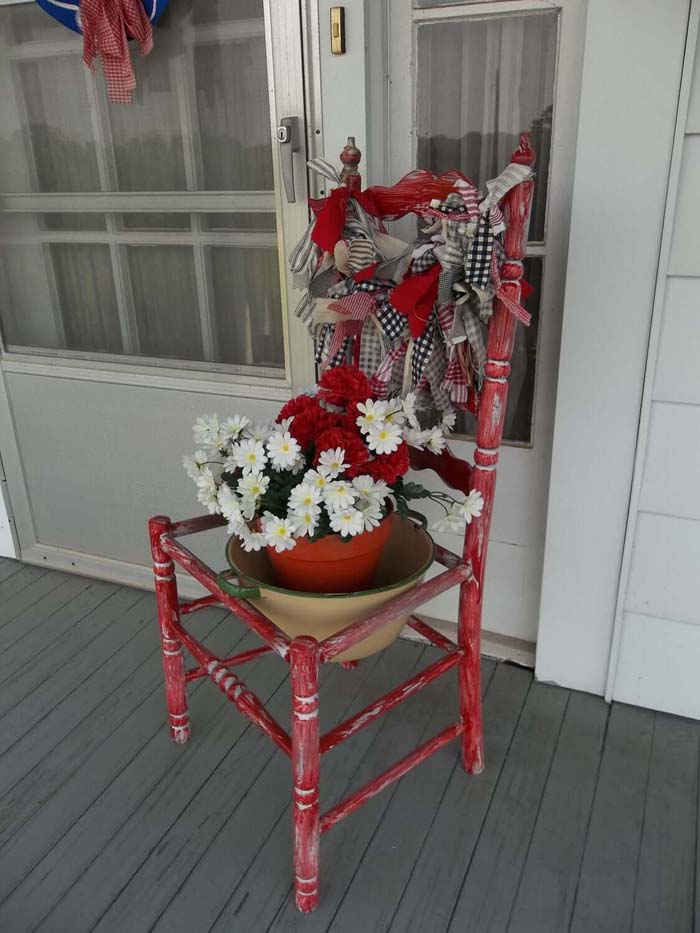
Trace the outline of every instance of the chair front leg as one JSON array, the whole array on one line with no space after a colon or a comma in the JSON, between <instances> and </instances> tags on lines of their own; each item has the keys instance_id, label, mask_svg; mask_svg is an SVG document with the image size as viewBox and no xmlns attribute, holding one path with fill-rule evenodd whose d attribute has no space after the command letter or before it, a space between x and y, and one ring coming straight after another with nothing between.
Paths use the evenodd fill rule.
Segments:
<instances>
[{"instance_id":1,"label":"chair front leg","mask_svg":"<svg viewBox=\"0 0 700 933\"><path fill-rule=\"evenodd\" d=\"M176 743L183 744L188 741L190 733L186 690L185 669L182 647L171 626L171 620L179 620L179 603L173 562L160 546L161 535L171 530L170 519L158 515L149 521L149 530L153 559L157 605L160 633L167 709L171 737Z\"/></svg>"},{"instance_id":2,"label":"chair front leg","mask_svg":"<svg viewBox=\"0 0 700 933\"><path fill-rule=\"evenodd\" d=\"M320 836L319 787L320 763L318 699L318 641L309 637L300 637L292 641L290 648L291 687L292 695L292 755L295 896L297 908L304 913L312 912L318 905L319 891L319 858Z\"/></svg>"},{"instance_id":3,"label":"chair front leg","mask_svg":"<svg viewBox=\"0 0 700 933\"><path fill-rule=\"evenodd\" d=\"M462 738L462 763L465 771L470 774L477 774L483 771L484 765L481 682L480 632L481 628L481 590L471 581L461 584L459 600L459 639L463 654L458 671L460 706L460 717L464 727Z\"/></svg>"}]
</instances>

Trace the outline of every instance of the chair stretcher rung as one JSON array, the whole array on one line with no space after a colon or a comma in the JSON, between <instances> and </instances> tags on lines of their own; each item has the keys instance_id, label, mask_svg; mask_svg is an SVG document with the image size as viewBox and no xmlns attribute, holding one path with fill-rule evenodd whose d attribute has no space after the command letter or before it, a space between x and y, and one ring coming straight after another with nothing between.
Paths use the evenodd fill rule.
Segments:
<instances>
[{"instance_id":1,"label":"chair stretcher rung","mask_svg":"<svg viewBox=\"0 0 700 933\"><path fill-rule=\"evenodd\" d=\"M412 615L408 622L409 627L421 635L434 645L443 651L450 653L455 650L456 645L451 641L436 630L426 622Z\"/></svg>"},{"instance_id":2,"label":"chair stretcher rung","mask_svg":"<svg viewBox=\"0 0 700 933\"><path fill-rule=\"evenodd\" d=\"M321 832L325 832L338 822L347 816L390 784L399 779L411 769L461 734L464 730L464 724L455 722L389 768L377 777L360 788L324 814L321 818Z\"/></svg>"},{"instance_id":3,"label":"chair stretcher rung","mask_svg":"<svg viewBox=\"0 0 700 933\"><path fill-rule=\"evenodd\" d=\"M220 664L225 667L230 667L243 664L255 659L264 654L270 653L273 649L270 646L266 645L225 658L221 659ZM186 680L190 681L208 676L207 668L201 667L189 669L186 673Z\"/></svg>"},{"instance_id":4,"label":"chair stretcher rung","mask_svg":"<svg viewBox=\"0 0 700 933\"><path fill-rule=\"evenodd\" d=\"M457 664L461 656L461 651L452 646L453 650L451 654L441 658L437 661L360 711L323 735L320 740L320 749L322 754L341 743L427 685Z\"/></svg>"}]
</instances>

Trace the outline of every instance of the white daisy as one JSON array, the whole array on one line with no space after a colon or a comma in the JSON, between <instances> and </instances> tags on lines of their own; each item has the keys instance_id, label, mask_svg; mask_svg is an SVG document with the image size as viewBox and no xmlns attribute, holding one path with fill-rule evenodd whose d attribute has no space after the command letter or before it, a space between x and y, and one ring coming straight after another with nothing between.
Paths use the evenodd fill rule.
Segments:
<instances>
[{"instance_id":1,"label":"white daisy","mask_svg":"<svg viewBox=\"0 0 700 933\"><path fill-rule=\"evenodd\" d=\"M439 453L446 447L446 441L442 430L440 426L434 426L429 433L426 442L426 447L433 453Z\"/></svg>"},{"instance_id":2,"label":"white daisy","mask_svg":"<svg viewBox=\"0 0 700 933\"><path fill-rule=\"evenodd\" d=\"M317 506L321 499L321 490L316 486L307 482L303 482L292 489L288 504L290 511L302 513L312 507Z\"/></svg>"},{"instance_id":3,"label":"white daisy","mask_svg":"<svg viewBox=\"0 0 700 933\"><path fill-rule=\"evenodd\" d=\"M303 483L312 485L318 490L323 491L330 481L325 475L315 470L308 470L303 477Z\"/></svg>"},{"instance_id":4,"label":"white daisy","mask_svg":"<svg viewBox=\"0 0 700 933\"><path fill-rule=\"evenodd\" d=\"M371 531L379 525L382 519L382 511L380 503L377 500L369 500L360 504L358 509L362 516L365 531Z\"/></svg>"},{"instance_id":5,"label":"white daisy","mask_svg":"<svg viewBox=\"0 0 700 933\"><path fill-rule=\"evenodd\" d=\"M320 515L320 509L318 506L296 512L290 517L296 532L300 537L305 535L313 536L316 530L317 522Z\"/></svg>"},{"instance_id":6,"label":"white daisy","mask_svg":"<svg viewBox=\"0 0 700 933\"><path fill-rule=\"evenodd\" d=\"M454 429L456 421L456 412L451 409L447 409L442 414L441 423L440 421L441 426L445 432L450 432Z\"/></svg>"},{"instance_id":7,"label":"white daisy","mask_svg":"<svg viewBox=\"0 0 700 933\"><path fill-rule=\"evenodd\" d=\"M274 548L278 553L291 549L295 546L294 535L294 527L291 521L287 518L283 519L275 516L265 523L263 534L267 545Z\"/></svg>"},{"instance_id":8,"label":"white daisy","mask_svg":"<svg viewBox=\"0 0 700 933\"><path fill-rule=\"evenodd\" d=\"M330 523L333 530L343 536L354 536L361 533L365 530L365 525L362 513L358 510L353 508L347 508L340 511L332 512L330 516Z\"/></svg>"},{"instance_id":9,"label":"white daisy","mask_svg":"<svg viewBox=\"0 0 700 933\"><path fill-rule=\"evenodd\" d=\"M341 510L346 509L353 505L356 495L354 488L349 482L336 481L328 484L324 492L324 498L327 505L330 510Z\"/></svg>"},{"instance_id":10,"label":"white daisy","mask_svg":"<svg viewBox=\"0 0 700 933\"><path fill-rule=\"evenodd\" d=\"M233 445L231 458L226 461L225 468L227 471L230 465L234 465L239 468L245 473L262 470L267 462L267 457L263 443L259 441L251 439L245 439Z\"/></svg>"},{"instance_id":11,"label":"white daisy","mask_svg":"<svg viewBox=\"0 0 700 933\"><path fill-rule=\"evenodd\" d=\"M266 442L270 435L277 427L276 423L272 422L266 422L264 423L259 423L247 426L244 432L245 437L264 443Z\"/></svg>"},{"instance_id":12,"label":"white daisy","mask_svg":"<svg viewBox=\"0 0 700 933\"><path fill-rule=\"evenodd\" d=\"M407 421L411 428L415 430L419 430L419 424L416 411L416 392L410 392L403 398L403 411Z\"/></svg>"},{"instance_id":13,"label":"white daisy","mask_svg":"<svg viewBox=\"0 0 700 933\"><path fill-rule=\"evenodd\" d=\"M209 466L205 466L201 471L196 481L198 490L197 495L198 500L202 505L206 506L210 514L218 514L220 510L218 502L218 486L216 481Z\"/></svg>"},{"instance_id":14,"label":"white daisy","mask_svg":"<svg viewBox=\"0 0 700 933\"><path fill-rule=\"evenodd\" d=\"M387 402L387 408L385 416L385 422L389 424L403 425L406 417L404 413L402 399L396 398L397 399L392 399Z\"/></svg>"},{"instance_id":15,"label":"white daisy","mask_svg":"<svg viewBox=\"0 0 700 933\"><path fill-rule=\"evenodd\" d=\"M478 517L482 514L484 503L482 494L477 490L472 490L466 498L461 502L456 503L454 510L455 514L459 515L468 525L473 517Z\"/></svg>"},{"instance_id":16,"label":"white daisy","mask_svg":"<svg viewBox=\"0 0 700 933\"><path fill-rule=\"evenodd\" d=\"M237 488L237 492L241 497L251 499L256 501L266 492L270 482L270 478L259 471L247 473L238 481Z\"/></svg>"},{"instance_id":17,"label":"white daisy","mask_svg":"<svg viewBox=\"0 0 700 933\"><path fill-rule=\"evenodd\" d=\"M222 514L229 524L228 529L231 534L239 534L246 527L241 508L240 500L236 494L227 484L223 484L220 488L218 494L218 503Z\"/></svg>"},{"instance_id":18,"label":"white daisy","mask_svg":"<svg viewBox=\"0 0 700 933\"><path fill-rule=\"evenodd\" d=\"M249 423L249 419L246 416L236 415L234 417L230 417L221 423L220 430L220 436L222 443L226 444L237 440Z\"/></svg>"},{"instance_id":19,"label":"white daisy","mask_svg":"<svg viewBox=\"0 0 700 933\"><path fill-rule=\"evenodd\" d=\"M402 431L400 425L388 422L384 422L370 430L367 440L367 444L370 449L376 453L381 454L388 454L396 451L402 442Z\"/></svg>"},{"instance_id":20,"label":"white daisy","mask_svg":"<svg viewBox=\"0 0 700 933\"><path fill-rule=\"evenodd\" d=\"M322 451L319 457L318 472L331 479L337 478L350 465L344 462L345 452L344 448L338 448Z\"/></svg>"},{"instance_id":21,"label":"white daisy","mask_svg":"<svg viewBox=\"0 0 700 933\"><path fill-rule=\"evenodd\" d=\"M202 450L198 450L191 456L187 455L182 458L182 463L184 467L191 479L196 482L202 469L207 463L209 457L206 451Z\"/></svg>"},{"instance_id":22,"label":"white daisy","mask_svg":"<svg viewBox=\"0 0 700 933\"><path fill-rule=\"evenodd\" d=\"M368 432L373 425L383 422L387 409L387 402L369 399L364 403L358 403L357 408L361 413L356 420L356 424L362 429L364 433Z\"/></svg>"},{"instance_id":23,"label":"white daisy","mask_svg":"<svg viewBox=\"0 0 700 933\"><path fill-rule=\"evenodd\" d=\"M430 430L417 430L411 427L404 428L403 437L406 443L414 448L423 449L426 445L431 434Z\"/></svg>"},{"instance_id":24,"label":"white daisy","mask_svg":"<svg viewBox=\"0 0 700 933\"><path fill-rule=\"evenodd\" d=\"M266 545L265 535L259 532L251 532L247 525L244 525L242 530L237 534L242 543L243 550L248 552L261 550Z\"/></svg>"},{"instance_id":25,"label":"white daisy","mask_svg":"<svg viewBox=\"0 0 700 933\"><path fill-rule=\"evenodd\" d=\"M193 433L195 444L199 446L215 448L219 446L221 442L220 432L221 428L217 413L198 417L193 427Z\"/></svg>"},{"instance_id":26,"label":"white daisy","mask_svg":"<svg viewBox=\"0 0 700 933\"><path fill-rule=\"evenodd\" d=\"M390 492L388 485L383 480L375 481L370 475L362 475L352 479L352 484L357 494L360 501L366 503L370 502L381 503Z\"/></svg>"},{"instance_id":27,"label":"white daisy","mask_svg":"<svg viewBox=\"0 0 700 933\"><path fill-rule=\"evenodd\" d=\"M298 443L287 430L276 430L268 439L266 446L272 464L279 469L290 469L295 465L297 458L301 451Z\"/></svg>"},{"instance_id":28,"label":"white daisy","mask_svg":"<svg viewBox=\"0 0 700 933\"><path fill-rule=\"evenodd\" d=\"M445 533L449 532L454 533L458 533L462 531L463 527L463 520L451 512L436 521L432 526L432 530L439 533Z\"/></svg>"}]
</instances>

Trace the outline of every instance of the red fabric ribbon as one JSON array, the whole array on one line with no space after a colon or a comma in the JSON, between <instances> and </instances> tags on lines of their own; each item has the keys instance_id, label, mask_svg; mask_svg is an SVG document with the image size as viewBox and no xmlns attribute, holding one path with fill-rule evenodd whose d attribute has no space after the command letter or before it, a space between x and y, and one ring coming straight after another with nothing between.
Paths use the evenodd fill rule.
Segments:
<instances>
[{"instance_id":1,"label":"red fabric ribbon","mask_svg":"<svg viewBox=\"0 0 700 933\"><path fill-rule=\"evenodd\" d=\"M441 266L438 262L425 271L418 273L409 273L393 291L391 295L391 304L398 311L408 317L409 327L411 335L414 339L422 335L425 330L438 293Z\"/></svg>"},{"instance_id":2,"label":"red fabric ribbon","mask_svg":"<svg viewBox=\"0 0 700 933\"><path fill-rule=\"evenodd\" d=\"M153 47L152 28L141 0L81 0L80 8L83 37L83 62L92 70L95 56L101 59L108 90L109 100L113 102L130 103L136 83L126 36L137 39L142 56L148 54Z\"/></svg>"}]
</instances>

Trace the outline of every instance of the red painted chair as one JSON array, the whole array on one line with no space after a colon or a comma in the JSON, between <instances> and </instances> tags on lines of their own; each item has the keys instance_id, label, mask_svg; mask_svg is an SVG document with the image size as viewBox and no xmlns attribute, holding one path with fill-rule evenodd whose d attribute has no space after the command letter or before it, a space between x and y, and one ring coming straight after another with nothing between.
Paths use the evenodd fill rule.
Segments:
<instances>
[{"instance_id":1,"label":"red painted chair","mask_svg":"<svg viewBox=\"0 0 700 933\"><path fill-rule=\"evenodd\" d=\"M295 851L294 856L296 903L301 912L311 912L319 902L319 836L451 740L460 737L463 768L470 774L479 773L484 767L481 700L480 637L484 573L496 478L496 467L502 436L512 352L517 321L503 300L497 298L489 325L484 383L481 392L473 467L446 451L439 456L417 451L412 464L416 469L433 469L447 485L464 493L477 488L485 499L482 515L467 527L461 556L437 546L436 561L446 568L442 573L320 643L309 637L291 639L254 606L221 590L216 574L178 540L184 536L226 524L220 516L206 516L176 522L159 515L149 521L171 738L182 744L189 738L186 686L190 680L207 677L292 759ZM412 617L409 625L445 653L443 657L381 698L321 736L318 715L318 668L401 615L410 614L421 605L453 586L460 586L457 646L420 619ZM454 666L458 669L460 718L455 722L322 815L319 806L319 757ZM217 657L184 628L182 616L212 604L222 604L255 631L264 643L261 647L227 658ZM291 737L236 674L236 668L266 652L275 652L290 665L292 720ZM505 259L500 268L504 299L519 302L533 182L522 182L507 194L502 205L508 227L504 235ZM174 561L212 594L186 603L178 598ZM512 160L531 165L535 159L525 136ZM195 667L186 669L182 647L194 657Z\"/></svg>"}]
</instances>

